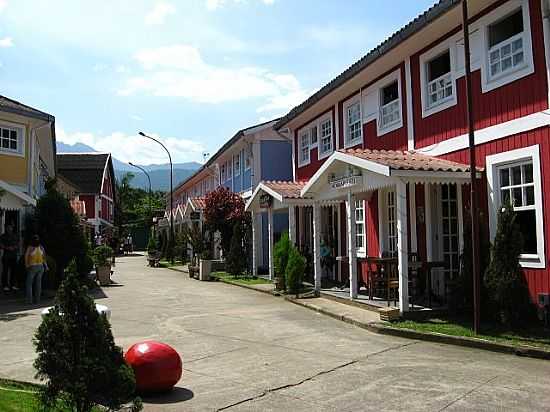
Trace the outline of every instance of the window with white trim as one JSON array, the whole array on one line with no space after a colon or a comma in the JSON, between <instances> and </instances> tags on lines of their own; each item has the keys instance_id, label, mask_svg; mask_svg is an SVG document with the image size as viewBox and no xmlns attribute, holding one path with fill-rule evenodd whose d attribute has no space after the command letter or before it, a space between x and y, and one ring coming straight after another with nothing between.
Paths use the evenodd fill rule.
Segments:
<instances>
[{"instance_id":1,"label":"window with white trim","mask_svg":"<svg viewBox=\"0 0 550 412\"><path fill-rule=\"evenodd\" d=\"M531 160L513 163L498 167L499 186L500 202L501 206L510 203L516 213L517 218L523 237L524 243L522 252L525 254L537 254L537 239L536 232L532 229L536 227L536 215L535 192L533 174L533 164Z\"/></svg>"},{"instance_id":2,"label":"window with white trim","mask_svg":"<svg viewBox=\"0 0 550 412\"><path fill-rule=\"evenodd\" d=\"M365 217L364 200L356 200L355 203L355 227L356 247L357 255L361 257L366 256L366 240L365 221Z\"/></svg>"},{"instance_id":3,"label":"window with white trim","mask_svg":"<svg viewBox=\"0 0 550 412\"><path fill-rule=\"evenodd\" d=\"M397 252L397 247L398 235L397 230L396 207L396 195L395 191L388 191L387 194L387 251L392 255Z\"/></svg>"},{"instance_id":4,"label":"window with white trim","mask_svg":"<svg viewBox=\"0 0 550 412\"><path fill-rule=\"evenodd\" d=\"M226 168L225 164L222 164L220 170L220 178L221 182L225 182L226 178Z\"/></svg>"},{"instance_id":5,"label":"window with white trim","mask_svg":"<svg viewBox=\"0 0 550 412\"><path fill-rule=\"evenodd\" d=\"M427 87L427 107L432 108L453 98L453 82L451 68L451 62L450 51L448 48L445 52L427 62L426 65Z\"/></svg>"},{"instance_id":6,"label":"window with white trim","mask_svg":"<svg viewBox=\"0 0 550 412\"><path fill-rule=\"evenodd\" d=\"M7 126L0 126L0 151L3 151L17 153L22 153L22 144L21 140L22 136L20 129L14 128Z\"/></svg>"},{"instance_id":7,"label":"window with white trim","mask_svg":"<svg viewBox=\"0 0 550 412\"><path fill-rule=\"evenodd\" d=\"M361 115L361 111L360 100L347 106L346 111L346 122L345 145L346 147L351 146L358 143L362 141Z\"/></svg>"},{"instance_id":8,"label":"window with white trim","mask_svg":"<svg viewBox=\"0 0 550 412\"><path fill-rule=\"evenodd\" d=\"M234 174L235 176L239 176L240 174L240 153L236 155L235 155L233 159L234 159Z\"/></svg>"},{"instance_id":9,"label":"window with white trim","mask_svg":"<svg viewBox=\"0 0 550 412\"><path fill-rule=\"evenodd\" d=\"M247 150L244 150L244 155L245 161L244 159L245 165L245 170L249 170L251 167L251 154L249 149L245 149Z\"/></svg>"},{"instance_id":10,"label":"window with white trim","mask_svg":"<svg viewBox=\"0 0 550 412\"><path fill-rule=\"evenodd\" d=\"M511 203L517 215L517 221L524 239L523 251L520 257L520 264L524 267L542 268L546 267L545 254L545 230L543 217L544 209L542 195L540 154L538 145L532 146L492 155L486 158L487 177L489 193L489 208L491 236L495 236L498 223L498 212L507 201Z\"/></svg>"},{"instance_id":11,"label":"window with white trim","mask_svg":"<svg viewBox=\"0 0 550 412\"><path fill-rule=\"evenodd\" d=\"M227 167L226 165L227 174L227 178L229 181L232 177L232 160L228 160L226 163Z\"/></svg>"},{"instance_id":12,"label":"window with white trim","mask_svg":"<svg viewBox=\"0 0 550 412\"><path fill-rule=\"evenodd\" d=\"M501 20L488 26L488 44L489 76L490 80L500 77L519 69L525 66L524 39L524 29L522 8Z\"/></svg>"},{"instance_id":13,"label":"window with white trim","mask_svg":"<svg viewBox=\"0 0 550 412\"><path fill-rule=\"evenodd\" d=\"M299 166L303 166L310 163L310 145L309 134L306 130L299 135Z\"/></svg>"},{"instance_id":14,"label":"window with white trim","mask_svg":"<svg viewBox=\"0 0 550 412\"><path fill-rule=\"evenodd\" d=\"M320 136L319 155L326 155L332 153L333 149L332 138L332 121L330 118L321 122L320 127Z\"/></svg>"},{"instance_id":15,"label":"window with white trim","mask_svg":"<svg viewBox=\"0 0 550 412\"><path fill-rule=\"evenodd\" d=\"M399 82L396 80L380 89L380 98L379 121L379 129L381 130L386 129L400 122L401 120L401 106L399 94Z\"/></svg>"}]
</instances>

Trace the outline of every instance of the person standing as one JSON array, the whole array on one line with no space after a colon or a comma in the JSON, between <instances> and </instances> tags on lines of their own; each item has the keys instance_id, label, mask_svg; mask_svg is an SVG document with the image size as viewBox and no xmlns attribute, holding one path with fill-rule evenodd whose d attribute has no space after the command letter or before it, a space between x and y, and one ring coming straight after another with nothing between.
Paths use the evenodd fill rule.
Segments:
<instances>
[{"instance_id":1,"label":"person standing","mask_svg":"<svg viewBox=\"0 0 550 412\"><path fill-rule=\"evenodd\" d=\"M25 254L25 264L27 272L26 283L26 299L28 304L36 303L40 303L42 284L42 277L44 272L47 268L45 257L45 251L41 245L38 235L34 235L31 239L30 245L27 248Z\"/></svg>"},{"instance_id":2,"label":"person standing","mask_svg":"<svg viewBox=\"0 0 550 412\"><path fill-rule=\"evenodd\" d=\"M18 236L15 233L12 225L7 225L5 233L0 238L0 248L3 249L2 264L2 285L5 292L12 290L17 290L15 283L15 276L17 264Z\"/></svg>"}]
</instances>

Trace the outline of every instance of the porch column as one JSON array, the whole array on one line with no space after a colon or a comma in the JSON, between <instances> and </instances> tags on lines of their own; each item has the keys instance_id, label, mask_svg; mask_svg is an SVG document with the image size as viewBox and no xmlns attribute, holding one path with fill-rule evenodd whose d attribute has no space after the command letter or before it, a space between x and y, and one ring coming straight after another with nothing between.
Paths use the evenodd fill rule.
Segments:
<instances>
[{"instance_id":1,"label":"porch column","mask_svg":"<svg viewBox=\"0 0 550 412\"><path fill-rule=\"evenodd\" d=\"M288 223L289 239L291 244L294 245L297 243L296 240L296 223L295 206L291 205L288 209Z\"/></svg>"},{"instance_id":2,"label":"porch column","mask_svg":"<svg viewBox=\"0 0 550 412\"><path fill-rule=\"evenodd\" d=\"M399 307L401 313L409 311L408 284L408 256L407 233L407 207L406 184L400 180L396 183L396 205L397 229L398 237L397 242L398 258L399 280Z\"/></svg>"},{"instance_id":3,"label":"porch column","mask_svg":"<svg viewBox=\"0 0 550 412\"><path fill-rule=\"evenodd\" d=\"M273 215L273 209L270 207L268 210L268 248L269 270L269 279L272 280L274 279L274 263L273 259L274 239Z\"/></svg>"},{"instance_id":4,"label":"porch column","mask_svg":"<svg viewBox=\"0 0 550 412\"><path fill-rule=\"evenodd\" d=\"M257 269L258 267L258 250L257 243L258 239L257 226L256 222L257 220L257 213L253 211L251 213L252 241L252 277L256 277L258 273Z\"/></svg>"},{"instance_id":5,"label":"porch column","mask_svg":"<svg viewBox=\"0 0 550 412\"><path fill-rule=\"evenodd\" d=\"M350 298L354 299L357 298L357 264L356 241L356 237L355 200L355 196L350 192L348 192L348 197L346 206L347 216L348 249L349 269L350 293Z\"/></svg>"},{"instance_id":6,"label":"porch column","mask_svg":"<svg viewBox=\"0 0 550 412\"><path fill-rule=\"evenodd\" d=\"M320 291L321 287L321 273L320 250L321 222L321 212L320 205L316 202L313 206L313 248L314 270L314 277L315 291L317 295Z\"/></svg>"}]
</instances>

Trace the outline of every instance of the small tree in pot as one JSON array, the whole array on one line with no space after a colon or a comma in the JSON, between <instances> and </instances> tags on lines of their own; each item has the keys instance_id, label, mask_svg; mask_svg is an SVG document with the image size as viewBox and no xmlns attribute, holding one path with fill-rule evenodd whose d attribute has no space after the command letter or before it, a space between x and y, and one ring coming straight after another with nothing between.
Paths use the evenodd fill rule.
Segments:
<instances>
[{"instance_id":1,"label":"small tree in pot","mask_svg":"<svg viewBox=\"0 0 550 412\"><path fill-rule=\"evenodd\" d=\"M287 289L290 294L294 294L298 297L302 284L304 274L306 267L306 260L300 253L298 249L294 246L290 246L289 251L288 262L286 266L285 275L286 285Z\"/></svg>"},{"instance_id":2,"label":"small tree in pot","mask_svg":"<svg viewBox=\"0 0 550 412\"><path fill-rule=\"evenodd\" d=\"M277 290L286 290L285 277L285 273L289 257L289 254L291 245L288 234L287 232L283 232L279 241L275 244L273 253L274 267L276 279L276 284Z\"/></svg>"},{"instance_id":3,"label":"small tree in pot","mask_svg":"<svg viewBox=\"0 0 550 412\"><path fill-rule=\"evenodd\" d=\"M106 285L110 284L111 263L111 259L113 251L109 246L103 245L94 249L94 261L96 268L97 277L101 285Z\"/></svg>"}]
</instances>

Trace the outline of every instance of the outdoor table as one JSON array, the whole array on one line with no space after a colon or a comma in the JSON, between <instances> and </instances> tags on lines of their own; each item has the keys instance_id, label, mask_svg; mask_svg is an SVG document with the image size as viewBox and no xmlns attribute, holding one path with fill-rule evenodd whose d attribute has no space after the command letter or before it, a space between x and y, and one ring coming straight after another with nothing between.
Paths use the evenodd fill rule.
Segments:
<instances>
[{"instance_id":1,"label":"outdoor table","mask_svg":"<svg viewBox=\"0 0 550 412\"><path fill-rule=\"evenodd\" d=\"M387 266L391 263L395 263L398 258L388 257L375 257L371 256L366 258L367 263L369 266L369 271L370 273L370 265L375 265L377 269L373 272L378 276L383 278L383 282L388 283L388 272ZM374 279L372 279L369 273L367 281L369 292L369 299L372 300L374 296L373 295L373 285ZM388 299L390 297L386 296Z\"/></svg>"},{"instance_id":2,"label":"outdoor table","mask_svg":"<svg viewBox=\"0 0 550 412\"><path fill-rule=\"evenodd\" d=\"M445 268L447 264L443 261L429 261L431 262L426 262L425 266L426 272L426 292L428 303L428 307L431 308L432 292L432 269L437 268Z\"/></svg>"}]
</instances>

